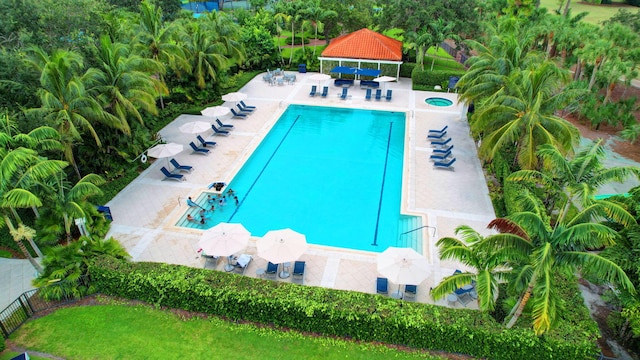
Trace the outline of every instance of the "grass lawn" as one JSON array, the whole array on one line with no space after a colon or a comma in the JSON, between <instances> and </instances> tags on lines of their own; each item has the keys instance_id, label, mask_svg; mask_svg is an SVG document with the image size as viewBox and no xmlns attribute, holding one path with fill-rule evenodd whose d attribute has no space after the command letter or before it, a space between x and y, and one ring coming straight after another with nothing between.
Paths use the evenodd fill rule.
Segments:
<instances>
[{"instance_id":1,"label":"grass lawn","mask_svg":"<svg viewBox=\"0 0 640 360\"><path fill-rule=\"evenodd\" d=\"M576 2L575 0L570 3L571 14L574 16L582 12L586 12L590 13L582 20L594 24L599 24L603 21L608 19L617 13L619 8L624 8L635 13L638 9L638 7L627 5L622 1L614 1L613 4L607 5L597 5L584 2ZM540 0L540 6L546 8L551 12L557 10L559 6L558 0Z\"/></svg>"},{"instance_id":2,"label":"grass lawn","mask_svg":"<svg viewBox=\"0 0 640 360\"><path fill-rule=\"evenodd\" d=\"M0 249L0 258L12 258L12 253L8 251Z\"/></svg>"},{"instance_id":3,"label":"grass lawn","mask_svg":"<svg viewBox=\"0 0 640 360\"><path fill-rule=\"evenodd\" d=\"M365 360L388 359L439 359L426 353L402 351L374 344L362 344L331 338L307 336L299 333L282 331L245 324L237 324L213 318L184 320L172 313L147 306L110 305L82 306L60 309L49 315L27 322L10 337L12 341L25 348L71 359L199 359L203 358L224 359L238 358L249 359L279 359L285 357L295 359L361 359Z\"/></svg>"}]
</instances>

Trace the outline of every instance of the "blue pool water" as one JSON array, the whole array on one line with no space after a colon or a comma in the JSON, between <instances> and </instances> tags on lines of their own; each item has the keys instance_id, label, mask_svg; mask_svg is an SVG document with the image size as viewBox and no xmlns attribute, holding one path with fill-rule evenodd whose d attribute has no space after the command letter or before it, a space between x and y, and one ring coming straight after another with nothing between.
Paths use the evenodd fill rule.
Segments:
<instances>
[{"instance_id":1,"label":"blue pool water","mask_svg":"<svg viewBox=\"0 0 640 360\"><path fill-rule=\"evenodd\" d=\"M239 205L229 199L224 207L218 206L204 224L187 222L184 215L178 225L197 228L209 228L220 222L242 223L254 236L262 236L271 229L290 228L306 235L308 243L378 252L384 251L388 246L397 246L403 218L400 213L405 124L405 113L318 107L291 105L285 112L226 189L231 188L237 192ZM208 193L202 193L196 201L205 206ZM199 219L196 210L190 209L191 213Z\"/></svg>"}]
</instances>

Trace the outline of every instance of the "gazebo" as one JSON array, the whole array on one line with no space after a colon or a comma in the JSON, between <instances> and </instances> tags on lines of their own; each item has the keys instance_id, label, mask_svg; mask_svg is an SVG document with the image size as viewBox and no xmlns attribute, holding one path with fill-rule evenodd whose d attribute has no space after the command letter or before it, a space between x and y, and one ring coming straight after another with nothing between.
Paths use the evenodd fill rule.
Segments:
<instances>
[{"instance_id":1,"label":"gazebo","mask_svg":"<svg viewBox=\"0 0 640 360\"><path fill-rule=\"evenodd\" d=\"M379 71L381 64L391 64L396 65L396 81L399 77L400 67L402 63L402 42L365 28L333 39L318 59L320 60L320 72L323 73L323 68L324 62L329 61L338 62L338 66L343 66L343 62L352 63L356 61L360 69L362 63L371 63L376 64Z\"/></svg>"}]
</instances>

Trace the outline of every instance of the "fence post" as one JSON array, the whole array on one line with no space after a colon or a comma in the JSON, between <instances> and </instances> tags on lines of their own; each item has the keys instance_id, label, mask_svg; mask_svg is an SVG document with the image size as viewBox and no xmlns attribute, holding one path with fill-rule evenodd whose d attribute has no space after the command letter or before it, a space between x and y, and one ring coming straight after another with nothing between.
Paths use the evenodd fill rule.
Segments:
<instances>
[{"instance_id":1,"label":"fence post","mask_svg":"<svg viewBox=\"0 0 640 360\"><path fill-rule=\"evenodd\" d=\"M5 338L6 340L9 336L10 335L8 331L5 327L2 320L0 318L0 330L2 330L4 340Z\"/></svg>"},{"instance_id":2,"label":"fence post","mask_svg":"<svg viewBox=\"0 0 640 360\"><path fill-rule=\"evenodd\" d=\"M36 312L36 311L31 303L30 299L25 294L26 292L20 295L22 296L19 297L24 297L24 299L29 307L31 311L31 314L35 314Z\"/></svg>"},{"instance_id":3,"label":"fence post","mask_svg":"<svg viewBox=\"0 0 640 360\"><path fill-rule=\"evenodd\" d=\"M34 312L30 305L28 310L22 299L22 297L25 295L23 294L19 296L17 300L18 300L21 306L25 312L27 318L30 318ZM30 309L31 311L31 312L29 311Z\"/></svg>"}]
</instances>

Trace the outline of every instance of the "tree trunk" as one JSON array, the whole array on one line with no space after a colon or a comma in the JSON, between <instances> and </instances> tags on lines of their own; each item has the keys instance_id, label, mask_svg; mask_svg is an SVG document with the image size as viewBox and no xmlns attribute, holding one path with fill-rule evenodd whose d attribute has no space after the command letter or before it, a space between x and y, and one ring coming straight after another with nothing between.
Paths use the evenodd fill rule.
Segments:
<instances>
[{"instance_id":1,"label":"tree trunk","mask_svg":"<svg viewBox=\"0 0 640 360\"><path fill-rule=\"evenodd\" d=\"M569 16L568 15L569 10L570 6L571 0L567 0L567 3L566 4L562 15L565 17Z\"/></svg>"},{"instance_id":2,"label":"tree trunk","mask_svg":"<svg viewBox=\"0 0 640 360\"><path fill-rule=\"evenodd\" d=\"M16 241L16 242L18 246L29 261L39 274L42 274L44 271L42 267L40 265L31 255L27 249L22 241Z\"/></svg>"},{"instance_id":3,"label":"tree trunk","mask_svg":"<svg viewBox=\"0 0 640 360\"><path fill-rule=\"evenodd\" d=\"M602 104L605 105L610 101L611 95L616 85L616 79L609 84L607 88L605 97Z\"/></svg>"},{"instance_id":4,"label":"tree trunk","mask_svg":"<svg viewBox=\"0 0 640 360\"><path fill-rule=\"evenodd\" d=\"M516 307L514 307L515 311L506 326L509 329L513 327L521 315L527 303L530 298L533 288L534 284L532 280L522 297L516 305Z\"/></svg>"},{"instance_id":5,"label":"tree trunk","mask_svg":"<svg viewBox=\"0 0 640 360\"><path fill-rule=\"evenodd\" d=\"M294 47L293 46L295 43L295 31L293 21L292 23L292 41L290 57L289 62L289 66L291 66L293 58Z\"/></svg>"},{"instance_id":6,"label":"tree trunk","mask_svg":"<svg viewBox=\"0 0 640 360\"><path fill-rule=\"evenodd\" d=\"M600 65L604 62L604 58L603 58L599 61L597 61L595 62L591 77L588 88L589 91L591 91L595 83L597 71Z\"/></svg>"}]
</instances>

